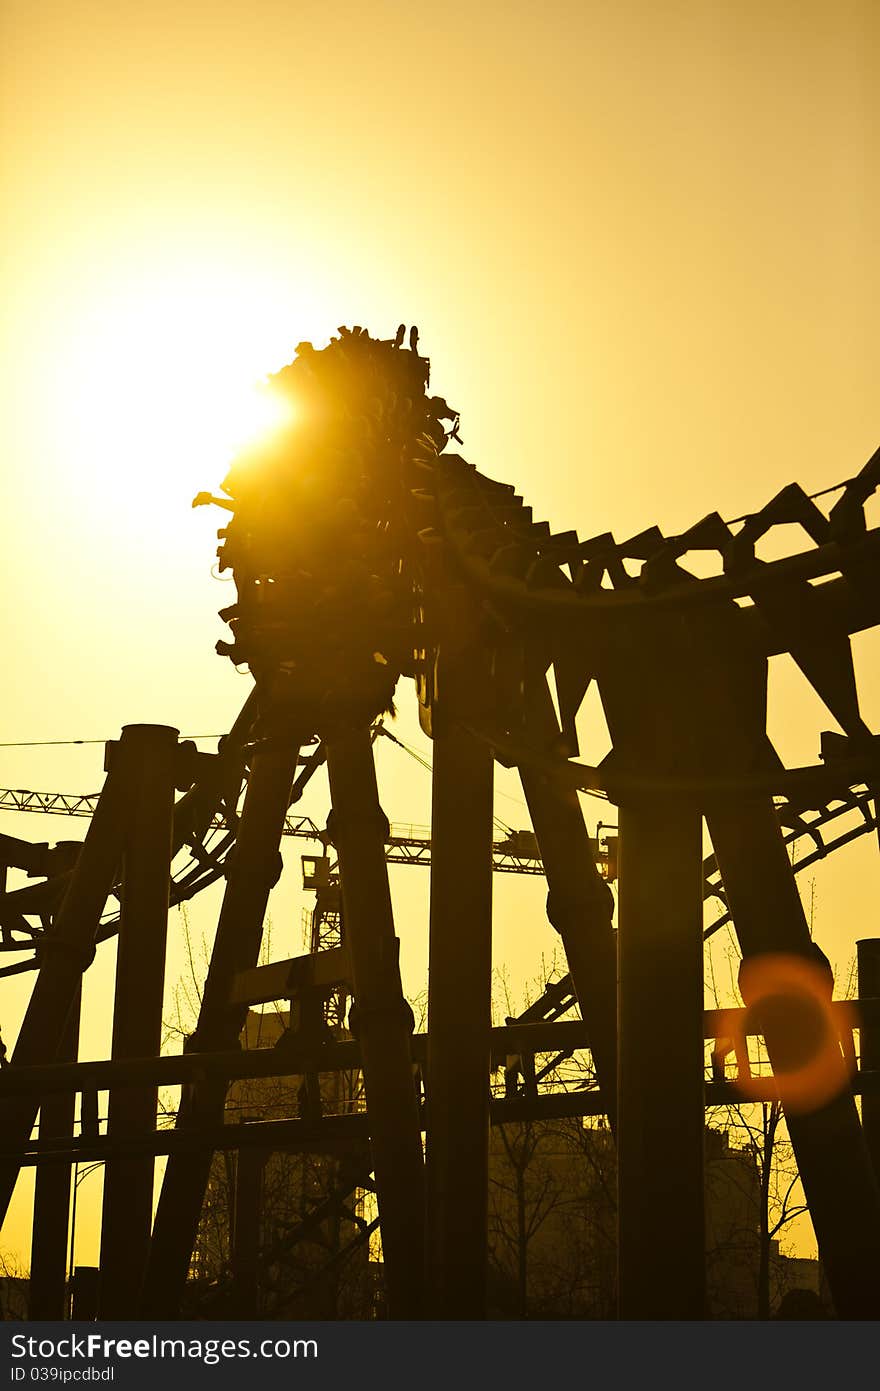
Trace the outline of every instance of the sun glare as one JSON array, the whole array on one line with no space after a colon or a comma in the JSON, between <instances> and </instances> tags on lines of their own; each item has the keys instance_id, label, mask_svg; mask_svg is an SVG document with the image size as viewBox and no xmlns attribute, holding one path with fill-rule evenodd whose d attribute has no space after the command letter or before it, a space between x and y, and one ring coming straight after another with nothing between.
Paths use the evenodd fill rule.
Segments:
<instances>
[{"instance_id":1,"label":"sun glare","mask_svg":"<svg viewBox=\"0 0 880 1391\"><path fill-rule=\"evenodd\" d=\"M248 294L243 284L231 295L227 279L196 289L183 277L175 288L164 279L160 286L132 285L75 320L55 391L56 419L65 472L79 488L115 507L147 492L173 510L186 506L195 490L217 488L236 452L255 439L290 422L291 406L271 391L265 379L292 355L289 319L281 349L277 307L263 294Z\"/></svg>"},{"instance_id":2,"label":"sun glare","mask_svg":"<svg viewBox=\"0 0 880 1391\"><path fill-rule=\"evenodd\" d=\"M230 413L227 430L229 446L236 450L258 439L269 435L293 422L294 415L291 403L280 397L262 383L241 394L234 414Z\"/></svg>"}]
</instances>

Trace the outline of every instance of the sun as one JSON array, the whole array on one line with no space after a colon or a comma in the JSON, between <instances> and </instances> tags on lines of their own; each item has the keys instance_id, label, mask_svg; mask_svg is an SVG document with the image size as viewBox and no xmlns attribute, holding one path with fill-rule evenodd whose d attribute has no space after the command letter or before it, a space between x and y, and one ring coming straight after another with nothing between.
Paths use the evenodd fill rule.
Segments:
<instances>
[{"instance_id":1,"label":"sun","mask_svg":"<svg viewBox=\"0 0 880 1391\"><path fill-rule=\"evenodd\" d=\"M271 390L266 378L294 354L279 348L279 327L265 294L248 294L246 276L231 285L229 275L202 282L188 274L171 276L159 274L126 284L89 307L76 321L67 344L54 403L65 469L78 488L107 509L124 508L146 494L174 511L187 506L195 490L218 487L233 456L245 445L291 421L291 405ZM286 344L297 328L286 326Z\"/></svg>"},{"instance_id":2,"label":"sun","mask_svg":"<svg viewBox=\"0 0 880 1391\"><path fill-rule=\"evenodd\" d=\"M240 392L223 425L229 447L236 452L245 446L275 433L294 422L294 409L291 402L273 391L264 380Z\"/></svg>"}]
</instances>

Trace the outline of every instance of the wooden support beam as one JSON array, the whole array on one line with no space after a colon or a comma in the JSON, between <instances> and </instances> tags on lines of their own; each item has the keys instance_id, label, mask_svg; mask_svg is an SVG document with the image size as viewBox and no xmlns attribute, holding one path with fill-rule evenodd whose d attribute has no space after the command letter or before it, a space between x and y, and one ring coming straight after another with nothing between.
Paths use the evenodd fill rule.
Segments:
<instances>
[{"instance_id":1,"label":"wooden support beam","mask_svg":"<svg viewBox=\"0 0 880 1391\"><path fill-rule=\"evenodd\" d=\"M263 1178L268 1153L262 1148L246 1146L239 1150L236 1159L231 1249L234 1306L232 1312L238 1319L255 1319L259 1317L260 1274Z\"/></svg>"},{"instance_id":2,"label":"wooden support beam","mask_svg":"<svg viewBox=\"0 0 880 1391\"><path fill-rule=\"evenodd\" d=\"M232 983L240 972L257 965L267 901L281 870L279 846L298 757L298 742L292 738L257 746L253 754L235 854L227 870L227 882L197 1026L189 1047L196 1052L235 1048L246 1017L247 1005L231 1003ZM205 1146L174 1155L167 1166L156 1215L140 1312L146 1318L174 1317L183 1294L211 1164L212 1148ZM183 1101L177 1123L178 1130L195 1133L222 1124L226 1087L225 1080L213 1079L196 1084Z\"/></svg>"},{"instance_id":3,"label":"wooden support beam","mask_svg":"<svg viewBox=\"0 0 880 1391\"><path fill-rule=\"evenodd\" d=\"M165 986L165 964L178 730L159 725L128 725L114 755L123 762L127 799L113 1025L112 1054L119 1061L159 1052L162 1042L162 1004ZM101 1279L98 1307L101 1319L135 1318L147 1263L153 1217L153 1155L116 1156L105 1165L101 1237ZM149 1135L156 1125L156 1086L111 1088L106 1129L111 1139Z\"/></svg>"},{"instance_id":4,"label":"wooden support beam","mask_svg":"<svg viewBox=\"0 0 880 1391\"><path fill-rule=\"evenodd\" d=\"M874 937L856 941L858 992L874 996L880 994L880 938ZM880 1096L865 1096L862 1101L861 1110L862 1125L866 1143L871 1157L876 1177L880 1180ZM860 1026L859 1066L863 1070L880 1071L880 1018L869 1020L862 1016Z\"/></svg>"},{"instance_id":5,"label":"wooden support beam","mask_svg":"<svg viewBox=\"0 0 880 1391\"><path fill-rule=\"evenodd\" d=\"M614 908L612 892L596 868L595 850L587 830L577 792L524 765L519 772L548 885L547 911L549 920L560 935L583 1020L587 1026L595 1070L608 1105L611 1127L616 1123L617 1049L617 947L612 922ZM531 694L530 713L532 736L546 746L558 728L546 681L543 676Z\"/></svg>"},{"instance_id":6,"label":"wooden support beam","mask_svg":"<svg viewBox=\"0 0 880 1391\"><path fill-rule=\"evenodd\" d=\"M619 957L618 1190L620 1318L693 1320L705 1317L704 1110L701 816L692 806L648 803L620 808Z\"/></svg>"},{"instance_id":7,"label":"wooden support beam","mask_svg":"<svg viewBox=\"0 0 880 1391\"><path fill-rule=\"evenodd\" d=\"M426 1245L429 1316L440 1319L485 1319L487 1282L492 890L493 756L486 744L455 725L434 737L433 771L427 1074L427 1196Z\"/></svg>"},{"instance_id":8,"label":"wooden support beam","mask_svg":"<svg viewBox=\"0 0 880 1391\"><path fill-rule=\"evenodd\" d=\"M124 786L118 770L110 769L61 905L55 917L52 932L40 946L40 968L7 1071L49 1064L57 1058L65 1033L68 1017L79 997L82 975L94 957L99 919L115 879L122 853L125 807ZM7 1098L0 1108L0 1128L8 1158L0 1164L0 1225L5 1218L19 1172L15 1152L23 1153L32 1131L39 1105L39 1096L27 1093Z\"/></svg>"},{"instance_id":9,"label":"wooden support beam","mask_svg":"<svg viewBox=\"0 0 880 1391\"><path fill-rule=\"evenodd\" d=\"M384 848L388 825L379 804L370 733L364 726L329 732L325 739L332 805L331 836L338 852L343 898L345 938L351 959L354 996L350 1025L360 1042L390 1310L392 1318L415 1318L421 1315L424 1272L424 1166L412 1056L413 1015L403 995Z\"/></svg>"},{"instance_id":10,"label":"wooden support beam","mask_svg":"<svg viewBox=\"0 0 880 1391\"><path fill-rule=\"evenodd\" d=\"M118 1061L111 1060L0 1070L0 1097L83 1091L92 1094L112 1086L167 1085L204 1082L209 1076L220 1080L301 1075L305 1073L355 1069L360 1066L360 1047L355 1039L329 1043L313 1044L296 1041L281 1050L263 1048L200 1054L189 1053ZM509 1054L586 1049L589 1043L586 1026L578 1019L499 1026L490 1029L491 1055L499 1067ZM703 1018L703 1039L731 1038L739 1028L752 1037L761 1033L757 1021L743 1009L705 1010ZM880 998L832 1002L831 1011L839 1017L842 1028L867 1023L880 1028ZM427 1034L412 1035L412 1057L417 1063L427 1061ZM880 1073L862 1071L852 1080L855 1095L864 1090L868 1079ZM648 1062L656 1060L653 1052Z\"/></svg>"},{"instance_id":11,"label":"wooden support beam","mask_svg":"<svg viewBox=\"0 0 880 1391\"><path fill-rule=\"evenodd\" d=\"M232 1003L249 1006L291 998L300 990L324 986L329 987L351 980L351 963L348 949L344 946L267 964L238 973L234 978L231 994Z\"/></svg>"},{"instance_id":12,"label":"wooden support beam","mask_svg":"<svg viewBox=\"0 0 880 1391\"><path fill-rule=\"evenodd\" d=\"M29 1320L61 1320L66 1316L67 1293L67 1262L71 1191L71 1160L62 1154L55 1163L41 1165L36 1174L28 1310ZM69 1143L74 1135L75 1092L44 1094L40 1107L40 1140L53 1139ZM78 1050L80 1018L80 995L79 991L70 1010L58 1058L58 1064L75 1063Z\"/></svg>"},{"instance_id":13,"label":"wooden support beam","mask_svg":"<svg viewBox=\"0 0 880 1391\"><path fill-rule=\"evenodd\" d=\"M265 1150L346 1155L367 1136L369 1121L366 1113L325 1117L314 1123L296 1119L246 1124L226 1124L191 1132L163 1129L137 1142L136 1151L130 1142L111 1141L105 1136L33 1140L21 1161L22 1166L35 1167L61 1156L71 1163L100 1161L115 1153L148 1152L155 1156L191 1152L206 1147L212 1150L228 1150L254 1145ZM491 1099L489 1110L491 1126L526 1121L540 1122L573 1117L594 1117L606 1115L604 1100L598 1091L577 1091ZM741 1097L730 1083L709 1083L704 1091L706 1108L743 1103ZM860 1074L855 1083L856 1094L880 1096L880 1072ZM778 1095L771 1078L754 1088L753 1099L771 1101ZM419 1113L419 1127L424 1130L426 1118L424 1108Z\"/></svg>"}]
</instances>

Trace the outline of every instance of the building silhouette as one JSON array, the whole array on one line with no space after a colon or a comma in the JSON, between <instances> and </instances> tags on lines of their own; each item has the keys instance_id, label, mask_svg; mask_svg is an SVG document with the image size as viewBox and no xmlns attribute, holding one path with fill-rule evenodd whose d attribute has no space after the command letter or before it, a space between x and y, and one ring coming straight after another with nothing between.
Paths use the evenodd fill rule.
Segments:
<instances>
[{"instance_id":1,"label":"building silhouette","mask_svg":"<svg viewBox=\"0 0 880 1391\"><path fill-rule=\"evenodd\" d=\"M616 1153L612 1135L606 1126L566 1117L558 1120L519 1122L493 1128L491 1140L489 1209L490 1318L605 1319L614 1317L616 1294ZM751 1151L732 1144L728 1132L706 1127L706 1245L709 1317L717 1319L753 1319L757 1316L760 1251L760 1175ZM787 1294L806 1289L818 1300L821 1293L819 1261L782 1255L775 1239L769 1250L770 1311L775 1314Z\"/></svg>"}]
</instances>

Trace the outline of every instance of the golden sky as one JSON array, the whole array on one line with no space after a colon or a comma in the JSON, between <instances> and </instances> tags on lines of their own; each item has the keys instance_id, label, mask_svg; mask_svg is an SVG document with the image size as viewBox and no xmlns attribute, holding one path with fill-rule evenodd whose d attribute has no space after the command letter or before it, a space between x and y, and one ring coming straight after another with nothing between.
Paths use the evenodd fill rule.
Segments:
<instances>
[{"instance_id":1,"label":"golden sky","mask_svg":"<svg viewBox=\"0 0 880 1391\"><path fill-rule=\"evenodd\" d=\"M244 698L248 683L212 652L228 590L210 576L217 516L188 507L194 492L220 482L255 379L287 362L303 337L321 345L342 322L388 334L402 320L419 323L436 389L461 410L465 455L486 473L512 482L554 526L625 536L654 522L676 531L713 509L738 517L796 478L812 491L856 472L878 443L878 106L875 89L880 11L869 0L597 3L296 3L292 0L126 2L5 0L0 8L3 358L0 386L4 504L2 741L114 737L124 722L167 722L189 734L222 732ZM855 938L874 930L876 845L859 845L816 874L817 934L843 969ZM536 975L553 946L537 881L498 881L498 962L509 961L515 981ZM0 785L88 792L100 785L101 749L0 749ZM820 729L832 724L782 669L772 726L787 757L813 762ZM393 875L408 989L423 985L427 878L414 869ZM389 746L379 753L387 813L395 820L428 821L428 777ZM273 921L281 955L300 949L297 845ZM104 1052L112 947L94 968L86 1051ZM859 640L866 718L880 729L880 660L872 637ZM7 816L2 829L38 840L81 834L82 824ZM21 987L4 985L0 1021L10 1042L22 1007ZM401 690L401 732L418 742L411 692ZM500 799L499 816L524 825L522 805ZM305 810L325 812L320 786Z\"/></svg>"}]
</instances>

